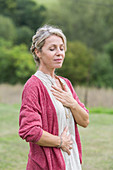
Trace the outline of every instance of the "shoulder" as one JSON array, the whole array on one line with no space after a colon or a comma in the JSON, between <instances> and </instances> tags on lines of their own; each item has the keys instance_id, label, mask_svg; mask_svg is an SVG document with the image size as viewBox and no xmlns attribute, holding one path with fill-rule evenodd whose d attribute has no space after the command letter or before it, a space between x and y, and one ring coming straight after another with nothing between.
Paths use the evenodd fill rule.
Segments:
<instances>
[{"instance_id":1,"label":"shoulder","mask_svg":"<svg viewBox=\"0 0 113 170\"><path fill-rule=\"evenodd\" d=\"M42 84L41 80L34 75L32 75L27 81L24 86L24 88L33 88L37 87L40 88L43 83Z\"/></svg>"},{"instance_id":2,"label":"shoulder","mask_svg":"<svg viewBox=\"0 0 113 170\"><path fill-rule=\"evenodd\" d=\"M32 75L27 81L24 86L23 91L23 93L29 94L27 93L34 93L34 95L37 91L41 91L39 90L43 87L43 83L39 80L41 79L39 79L34 75Z\"/></svg>"}]
</instances>

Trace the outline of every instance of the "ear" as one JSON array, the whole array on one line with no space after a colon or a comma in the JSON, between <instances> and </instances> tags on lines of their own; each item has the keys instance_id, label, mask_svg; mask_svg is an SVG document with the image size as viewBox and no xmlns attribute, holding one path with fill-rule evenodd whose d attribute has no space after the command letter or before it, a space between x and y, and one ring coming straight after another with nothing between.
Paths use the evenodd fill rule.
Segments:
<instances>
[{"instance_id":1,"label":"ear","mask_svg":"<svg viewBox=\"0 0 113 170\"><path fill-rule=\"evenodd\" d=\"M35 50L34 50L36 55L37 55L38 58L41 58L40 51L35 48Z\"/></svg>"}]
</instances>

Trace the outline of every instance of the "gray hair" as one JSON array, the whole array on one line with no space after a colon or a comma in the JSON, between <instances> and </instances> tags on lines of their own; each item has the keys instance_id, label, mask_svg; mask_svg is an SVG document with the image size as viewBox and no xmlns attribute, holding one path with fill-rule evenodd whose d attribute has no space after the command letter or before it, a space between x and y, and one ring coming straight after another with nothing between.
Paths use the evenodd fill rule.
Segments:
<instances>
[{"instance_id":1,"label":"gray hair","mask_svg":"<svg viewBox=\"0 0 113 170\"><path fill-rule=\"evenodd\" d=\"M62 38L64 45L65 52L67 49L67 45L66 38L61 29L58 28L53 26L45 25L43 27L39 28L36 32L36 33L32 38L32 44L30 49L33 55L35 61L38 65L40 63L39 59L35 52L35 49L38 49L36 50L41 51L42 48L45 42L46 38L50 37L52 35L56 35Z\"/></svg>"}]
</instances>

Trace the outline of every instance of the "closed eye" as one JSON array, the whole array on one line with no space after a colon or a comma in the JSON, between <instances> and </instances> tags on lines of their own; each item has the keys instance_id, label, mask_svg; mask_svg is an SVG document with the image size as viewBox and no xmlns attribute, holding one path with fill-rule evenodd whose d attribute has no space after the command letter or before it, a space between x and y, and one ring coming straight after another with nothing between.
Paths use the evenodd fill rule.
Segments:
<instances>
[{"instance_id":1,"label":"closed eye","mask_svg":"<svg viewBox=\"0 0 113 170\"><path fill-rule=\"evenodd\" d=\"M64 51L64 48L59 49L62 51Z\"/></svg>"},{"instance_id":2,"label":"closed eye","mask_svg":"<svg viewBox=\"0 0 113 170\"><path fill-rule=\"evenodd\" d=\"M50 51L54 51L54 48L51 48Z\"/></svg>"}]
</instances>

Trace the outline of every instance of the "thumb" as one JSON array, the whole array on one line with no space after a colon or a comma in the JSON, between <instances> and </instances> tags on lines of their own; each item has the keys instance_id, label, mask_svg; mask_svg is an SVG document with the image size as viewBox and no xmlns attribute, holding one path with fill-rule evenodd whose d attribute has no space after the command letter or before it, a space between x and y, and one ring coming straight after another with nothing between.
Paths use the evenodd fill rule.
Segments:
<instances>
[{"instance_id":1,"label":"thumb","mask_svg":"<svg viewBox=\"0 0 113 170\"><path fill-rule=\"evenodd\" d=\"M68 127L67 125L64 129L64 130L67 134L68 128Z\"/></svg>"},{"instance_id":2,"label":"thumb","mask_svg":"<svg viewBox=\"0 0 113 170\"><path fill-rule=\"evenodd\" d=\"M63 85L63 90L67 92L68 92L68 90L66 86L67 85Z\"/></svg>"}]
</instances>

